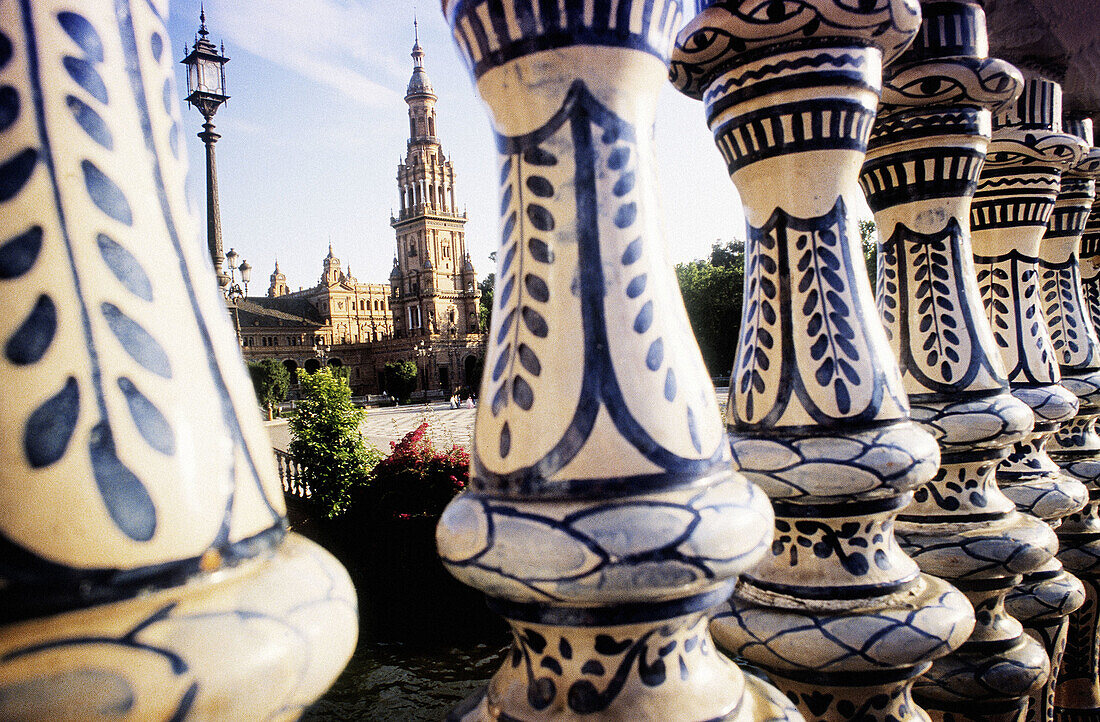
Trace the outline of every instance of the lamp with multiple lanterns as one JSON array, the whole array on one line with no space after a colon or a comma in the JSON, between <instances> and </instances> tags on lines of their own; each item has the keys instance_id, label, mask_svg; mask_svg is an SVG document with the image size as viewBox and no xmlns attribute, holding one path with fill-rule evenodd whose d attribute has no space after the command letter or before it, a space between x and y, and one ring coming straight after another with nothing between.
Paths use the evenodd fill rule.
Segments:
<instances>
[{"instance_id":1,"label":"lamp with multiple lanterns","mask_svg":"<svg viewBox=\"0 0 1100 722\"><path fill-rule=\"evenodd\" d=\"M206 28L204 10L200 14L200 27L193 46L181 62L188 67L187 76L188 95L186 101L200 111L205 120L202 131L197 135L205 143L206 153L207 206L207 238L209 251L219 283L224 292L228 292L231 276L223 271L221 226L214 144L221 136L214 131L212 120L217 110L229 97L225 91L225 79L224 66L230 59L224 55L224 44L221 51L208 39L209 33Z\"/></svg>"}]
</instances>

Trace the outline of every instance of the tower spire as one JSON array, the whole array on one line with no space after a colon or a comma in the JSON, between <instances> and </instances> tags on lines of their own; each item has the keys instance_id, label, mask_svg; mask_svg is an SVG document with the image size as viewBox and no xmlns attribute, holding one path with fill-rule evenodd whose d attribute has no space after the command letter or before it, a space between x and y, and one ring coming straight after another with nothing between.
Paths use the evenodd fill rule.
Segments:
<instances>
[{"instance_id":1,"label":"tower spire","mask_svg":"<svg viewBox=\"0 0 1100 722\"><path fill-rule=\"evenodd\" d=\"M414 73L417 71L423 71L423 59L425 54L422 47L419 42L418 33L418 23L414 16L414 45L412 49L411 55L414 61Z\"/></svg>"},{"instance_id":2,"label":"tower spire","mask_svg":"<svg viewBox=\"0 0 1100 722\"><path fill-rule=\"evenodd\" d=\"M206 27L205 23L206 19L205 20L204 4L200 2L200 28L198 33L204 40L208 37L209 33Z\"/></svg>"}]
</instances>

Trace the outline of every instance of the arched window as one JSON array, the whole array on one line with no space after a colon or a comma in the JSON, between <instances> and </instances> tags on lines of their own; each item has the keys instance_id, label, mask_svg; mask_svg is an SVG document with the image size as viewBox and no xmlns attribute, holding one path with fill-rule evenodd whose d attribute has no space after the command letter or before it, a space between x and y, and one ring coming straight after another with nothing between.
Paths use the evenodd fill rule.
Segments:
<instances>
[{"instance_id":1,"label":"arched window","mask_svg":"<svg viewBox=\"0 0 1100 722\"><path fill-rule=\"evenodd\" d=\"M435 131L434 116L429 116L428 121L429 135L435 136Z\"/></svg>"}]
</instances>

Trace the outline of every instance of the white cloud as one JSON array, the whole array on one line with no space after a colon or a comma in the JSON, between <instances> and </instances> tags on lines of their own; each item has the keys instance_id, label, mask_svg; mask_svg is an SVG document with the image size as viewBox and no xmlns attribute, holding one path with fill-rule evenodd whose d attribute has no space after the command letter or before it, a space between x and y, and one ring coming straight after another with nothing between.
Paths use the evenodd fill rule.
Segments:
<instances>
[{"instance_id":1,"label":"white cloud","mask_svg":"<svg viewBox=\"0 0 1100 722\"><path fill-rule=\"evenodd\" d=\"M392 25L388 22L380 27L379 20L394 15L395 2L354 2L348 0L211 0L207 3L209 19L217 18L217 31L224 34L229 44L291 70L316 83L330 87L356 103L372 108L401 107L403 97L393 90L394 82L406 71L381 49L387 46L378 35Z\"/></svg>"}]
</instances>

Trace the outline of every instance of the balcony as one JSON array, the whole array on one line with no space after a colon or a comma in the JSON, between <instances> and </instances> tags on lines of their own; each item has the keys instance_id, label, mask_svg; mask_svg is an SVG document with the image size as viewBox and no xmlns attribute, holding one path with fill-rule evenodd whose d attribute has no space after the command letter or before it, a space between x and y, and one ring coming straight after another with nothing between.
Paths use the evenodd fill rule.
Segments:
<instances>
[{"instance_id":1,"label":"balcony","mask_svg":"<svg viewBox=\"0 0 1100 722\"><path fill-rule=\"evenodd\" d=\"M433 204L423 203L419 203L411 206L403 210L396 216L391 216L391 226L416 217L425 216L446 220L466 221L467 215L465 211L460 213L443 210Z\"/></svg>"}]
</instances>

